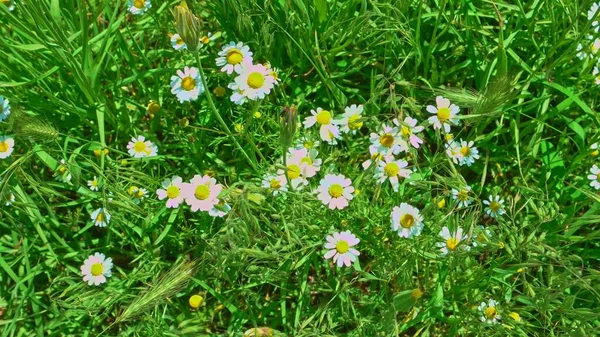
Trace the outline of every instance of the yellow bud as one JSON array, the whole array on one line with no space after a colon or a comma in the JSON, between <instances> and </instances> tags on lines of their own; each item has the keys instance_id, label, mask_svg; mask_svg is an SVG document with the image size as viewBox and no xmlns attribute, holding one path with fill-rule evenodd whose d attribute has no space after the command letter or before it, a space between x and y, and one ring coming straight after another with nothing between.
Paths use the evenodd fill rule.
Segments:
<instances>
[{"instance_id":1,"label":"yellow bud","mask_svg":"<svg viewBox=\"0 0 600 337\"><path fill-rule=\"evenodd\" d=\"M438 209L440 209L444 207L446 203L445 199L443 198L442 198L438 200L437 205Z\"/></svg>"},{"instance_id":2,"label":"yellow bud","mask_svg":"<svg viewBox=\"0 0 600 337\"><path fill-rule=\"evenodd\" d=\"M205 175L208 175L210 177L215 177L216 174L214 170L206 170L205 173Z\"/></svg>"},{"instance_id":3,"label":"yellow bud","mask_svg":"<svg viewBox=\"0 0 600 337\"><path fill-rule=\"evenodd\" d=\"M153 115L157 114L160 110L160 106L158 103L154 102L150 102L147 107L147 113L151 115Z\"/></svg>"},{"instance_id":4,"label":"yellow bud","mask_svg":"<svg viewBox=\"0 0 600 337\"><path fill-rule=\"evenodd\" d=\"M235 131L239 133L241 133L244 129L244 128L243 124L238 123L237 122L234 126Z\"/></svg>"},{"instance_id":5,"label":"yellow bud","mask_svg":"<svg viewBox=\"0 0 600 337\"><path fill-rule=\"evenodd\" d=\"M509 315L509 317L513 318L513 320L517 321L515 322L520 322L521 320L521 318L519 314L515 312L511 312Z\"/></svg>"},{"instance_id":6,"label":"yellow bud","mask_svg":"<svg viewBox=\"0 0 600 337\"><path fill-rule=\"evenodd\" d=\"M417 288L412 291L411 296L414 300L418 300L422 297L423 293L423 291L419 288Z\"/></svg>"},{"instance_id":7,"label":"yellow bud","mask_svg":"<svg viewBox=\"0 0 600 337\"><path fill-rule=\"evenodd\" d=\"M360 193L360 189L356 188L354 194L356 196L358 196Z\"/></svg>"},{"instance_id":8,"label":"yellow bud","mask_svg":"<svg viewBox=\"0 0 600 337\"><path fill-rule=\"evenodd\" d=\"M449 142L454 138L453 134L446 134L445 137L446 141Z\"/></svg>"},{"instance_id":9,"label":"yellow bud","mask_svg":"<svg viewBox=\"0 0 600 337\"><path fill-rule=\"evenodd\" d=\"M517 271L517 273L521 273L524 272L524 268L519 268Z\"/></svg>"},{"instance_id":10,"label":"yellow bud","mask_svg":"<svg viewBox=\"0 0 600 337\"><path fill-rule=\"evenodd\" d=\"M191 307L196 309L197 308L201 306L203 302L203 297L200 295L194 295L189 298L189 304Z\"/></svg>"},{"instance_id":11,"label":"yellow bud","mask_svg":"<svg viewBox=\"0 0 600 337\"><path fill-rule=\"evenodd\" d=\"M254 111L254 118L259 119L262 115L260 111L256 111L255 113Z\"/></svg>"},{"instance_id":12,"label":"yellow bud","mask_svg":"<svg viewBox=\"0 0 600 337\"><path fill-rule=\"evenodd\" d=\"M179 125L182 127L187 127L189 125L189 121L188 119L184 117L179 120Z\"/></svg>"},{"instance_id":13,"label":"yellow bud","mask_svg":"<svg viewBox=\"0 0 600 337\"><path fill-rule=\"evenodd\" d=\"M595 156L594 157L599 155L600 151L599 153L599 150L594 150L591 154L591 156Z\"/></svg>"},{"instance_id":14,"label":"yellow bud","mask_svg":"<svg viewBox=\"0 0 600 337\"><path fill-rule=\"evenodd\" d=\"M348 221L344 219L342 220L341 220L340 224L342 227L346 227L348 225Z\"/></svg>"},{"instance_id":15,"label":"yellow bud","mask_svg":"<svg viewBox=\"0 0 600 337\"><path fill-rule=\"evenodd\" d=\"M93 152L96 157L100 157L103 151L104 153L104 155L107 156L109 152L110 151L106 148L103 149L105 150L99 149L97 149L93 150Z\"/></svg>"},{"instance_id":16,"label":"yellow bud","mask_svg":"<svg viewBox=\"0 0 600 337\"><path fill-rule=\"evenodd\" d=\"M213 91L213 92L217 97L221 97L225 96L226 92L226 90L225 88L221 86L217 86Z\"/></svg>"},{"instance_id":17,"label":"yellow bud","mask_svg":"<svg viewBox=\"0 0 600 337\"><path fill-rule=\"evenodd\" d=\"M500 249L504 249L505 248L505 244L503 242L499 242L498 245L498 246Z\"/></svg>"}]
</instances>

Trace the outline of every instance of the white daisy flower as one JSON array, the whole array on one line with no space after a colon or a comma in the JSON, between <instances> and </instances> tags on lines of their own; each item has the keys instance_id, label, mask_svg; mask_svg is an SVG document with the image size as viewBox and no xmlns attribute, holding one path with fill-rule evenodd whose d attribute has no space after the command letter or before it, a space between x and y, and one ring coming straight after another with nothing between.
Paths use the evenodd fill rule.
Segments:
<instances>
[{"instance_id":1,"label":"white daisy flower","mask_svg":"<svg viewBox=\"0 0 600 337\"><path fill-rule=\"evenodd\" d=\"M91 220L93 221L94 225L94 226L101 227L106 227L110 222L111 216L109 212L104 208L98 208L91 213Z\"/></svg>"},{"instance_id":2,"label":"white daisy flower","mask_svg":"<svg viewBox=\"0 0 600 337\"><path fill-rule=\"evenodd\" d=\"M59 164L54 173L54 176L56 180L67 183L71 181L72 177L72 176L68 168L68 166L65 160L61 159Z\"/></svg>"},{"instance_id":3,"label":"white daisy flower","mask_svg":"<svg viewBox=\"0 0 600 337\"><path fill-rule=\"evenodd\" d=\"M593 20L592 23L592 27L594 28L595 32L599 32L600 28L599 22L596 19L597 12L598 13L600 13L599 9L600 5L599 3L593 3L590 9L587 14L588 20Z\"/></svg>"},{"instance_id":4,"label":"white daisy flower","mask_svg":"<svg viewBox=\"0 0 600 337\"><path fill-rule=\"evenodd\" d=\"M94 176L94 179L87 182L87 184L91 191L98 191L99 189L99 181L97 177L98 176Z\"/></svg>"},{"instance_id":5,"label":"white daisy flower","mask_svg":"<svg viewBox=\"0 0 600 337\"><path fill-rule=\"evenodd\" d=\"M591 143L590 149L592 150L591 155L592 156L598 156L600 153L600 152L598 148L598 143L593 143L592 145Z\"/></svg>"},{"instance_id":6,"label":"white daisy flower","mask_svg":"<svg viewBox=\"0 0 600 337\"><path fill-rule=\"evenodd\" d=\"M600 85L600 71L596 65L593 70L594 81L596 85Z\"/></svg>"},{"instance_id":7,"label":"white daisy flower","mask_svg":"<svg viewBox=\"0 0 600 337\"><path fill-rule=\"evenodd\" d=\"M167 197L166 208L178 208L183 201L184 200L184 196L182 192L183 184L183 179L178 176L174 176L170 179L164 179L161 185L163 189L158 189L156 192L159 200L163 200Z\"/></svg>"},{"instance_id":8,"label":"white daisy flower","mask_svg":"<svg viewBox=\"0 0 600 337\"><path fill-rule=\"evenodd\" d=\"M281 79L279 77L279 69L275 67L272 67L270 63L268 62L267 62L263 64L268 70L269 68L270 74L274 80L274 84L276 85L280 83L281 81Z\"/></svg>"},{"instance_id":9,"label":"white daisy flower","mask_svg":"<svg viewBox=\"0 0 600 337\"><path fill-rule=\"evenodd\" d=\"M129 0L128 8L129 12L133 14L134 15L139 15L143 14L149 10L152 6L150 0Z\"/></svg>"},{"instance_id":10,"label":"white daisy flower","mask_svg":"<svg viewBox=\"0 0 600 337\"><path fill-rule=\"evenodd\" d=\"M422 217L418 209L407 203L401 203L399 207L395 206L392 211L390 216L391 220L391 226L392 230L396 231L400 237L409 238L419 236L424 226Z\"/></svg>"},{"instance_id":11,"label":"white daisy flower","mask_svg":"<svg viewBox=\"0 0 600 337\"><path fill-rule=\"evenodd\" d=\"M270 75L271 71L260 64L254 65L245 62L242 66L238 76L234 79L236 90L241 90L246 97L251 100L263 99L267 95L269 94L274 86L274 78Z\"/></svg>"},{"instance_id":12,"label":"white daisy flower","mask_svg":"<svg viewBox=\"0 0 600 337\"><path fill-rule=\"evenodd\" d=\"M236 73L240 74L242 70L242 64L247 63L252 64L253 60L252 56L253 54L250 50L248 46L246 46L241 42L236 43L232 41L227 45L224 45L222 49L218 54L219 56L216 60L216 65L220 67L222 72L225 72L230 75L235 71Z\"/></svg>"},{"instance_id":13,"label":"white daisy flower","mask_svg":"<svg viewBox=\"0 0 600 337\"><path fill-rule=\"evenodd\" d=\"M340 132L338 126L333 124L332 113L319 107L316 111L311 109L311 116L305 118L303 125L307 129L311 127L316 124L320 125L319 133L322 140L332 145L338 144L336 140L340 138Z\"/></svg>"},{"instance_id":14,"label":"white daisy flower","mask_svg":"<svg viewBox=\"0 0 600 337\"><path fill-rule=\"evenodd\" d=\"M461 151L461 143L453 140L449 140L445 145L447 155L451 158L454 163L457 164L461 163L463 157Z\"/></svg>"},{"instance_id":15,"label":"white daisy flower","mask_svg":"<svg viewBox=\"0 0 600 337\"><path fill-rule=\"evenodd\" d=\"M478 160L479 158L478 149L472 145L474 145L474 142L472 141L467 142L467 141L460 140L460 166L464 165L471 166L477 158Z\"/></svg>"},{"instance_id":16,"label":"white daisy flower","mask_svg":"<svg viewBox=\"0 0 600 337\"><path fill-rule=\"evenodd\" d=\"M375 172L375 177L378 181L379 184L383 184L387 180L389 180L391 184L394 191L397 192L399 187L399 178L405 179L409 177L412 172L405 168L408 166L408 162L404 160L396 159L392 156L386 156L383 160L379 161L379 164Z\"/></svg>"},{"instance_id":17,"label":"white daisy flower","mask_svg":"<svg viewBox=\"0 0 600 337\"><path fill-rule=\"evenodd\" d=\"M370 158L363 162L362 166L364 170L368 169L372 164L379 164L380 161L383 160L384 156L380 153L377 151L377 147L373 146L370 146L369 149L370 154Z\"/></svg>"},{"instance_id":18,"label":"white daisy flower","mask_svg":"<svg viewBox=\"0 0 600 337\"><path fill-rule=\"evenodd\" d=\"M128 152L132 157L137 158L152 157L157 155L158 150L156 145L150 141L145 139L145 137L140 134L137 138L133 137L127 146Z\"/></svg>"},{"instance_id":19,"label":"white daisy flower","mask_svg":"<svg viewBox=\"0 0 600 337\"><path fill-rule=\"evenodd\" d=\"M342 116L342 119L338 122L341 126L340 131L347 133L356 134L359 129L363 127L362 114L364 109L363 105L356 105L354 104L345 108L345 112Z\"/></svg>"},{"instance_id":20,"label":"white daisy flower","mask_svg":"<svg viewBox=\"0 0 600 337\"><path fill-rule=\"evenodd\" d=\"M579 43L577 49L577 57L582 60L589 57L593 58L597 55L600 48L600 38L593 39L595 38L590 35L583 43Z\"/></svg>"},{"instance_id":21,"label":"white daisy flower","mask_svg":"<svg viewBox=\"0 0 600 337\"><path fill-rule=\"evenodd\" d=\"M215 217L219 217L221 218L228 214L231 209L231 206L225 202L221 200L219 200L217 204L213 206L213 208L208 212L210 216Z\"/></svg>"},{"instance_id":22,"label":"white daisy flower","mask_svg":"<svg viewBox=\"0 0 600 337\"><path fill-rule=\"evenodd\" d=\"M436 96L436 103L437 107L428 104L426 110L430 113L435 115L428 118L429 122L434 125L434 129L439 129L443 128L446 133L449 133L451 129L451 125L458 125L460 120L456 117L460 110L458 106L451 104L449 100L441 96Z\"/></svg>"},{"instance_id":23,"label":"white daisy flower","mask_svg":"<svg viewBox=\"0 0 600 337\"><path fill-rule=\"evenodd\" d=\"M590 186L595 188L596 190L600 190L600 169L594 164L590 170L591 175L590 173L588 176L589 181L590 179Z\"/></svg>"},{"instance_id":24,"label":"white daisy flower","mask_svg":"<svg viewBox=\"0 0 600 337\"><path fill-rule=\"evenodd\" d=\"M475 247L485 247L490 241L492 236L492 232L489 229L479 225L477 230L477 234L472 240L472 246Z\"/></svg>"},{"instance_id":25,"label":"white daisy flower","mask_svg":"<svg viewBox=\"0 0 600 337\"><path fill-rule=\"evenodd\" d=\"M5 159L7 158L13 153L14 149L14 139L10 137L0 136L0 159Z\"/></svg>"},{"instance_id":26,"label":"white daisy flower","mask_svg":"<svg viewBox=\"0 0 600 337\"><path fill-rule=\"evenodd\" d=\"M319 140L312 139L306 135L301 137L297 140L296 147L296 149L301 149L303 148L310 151L310 150L318 148L320 144Z\"/></svg>"},{"instance_id":27,"label":"white daisy flower","mask_svg":"<svg viewBox=\"0 0 600 337\"><path fill-rule=\"evenodd\" d=\"M408 146L407 142L403 140L400 136L397 127L391 127L383 123L381 129L379 133L371 133L370 138L371 143L370 150L371 153L377 152L378 153L385 157L393 154L396 155L400 153L408 150Z\"/></svg>"},{"instance_id":28,"label":"white daisy flower","mask_svg":"<svg viewBox=\"0 0 600 337\"><path fill-rule=\"evenodd\" d=\"M308 184L306 177L303 173L303 165L302 161L303 157L306 153L301 150L295 150L288 152L286 159L286 169L279 169L277 172L278 175L285 175L289 181L291 186L295 190L300 190Z\"/></svg>"},{"instance_id":29,"label":"white daisy flower","mask_svg":"<svg viewBox=\"0 0 600 337\"><path fill-rule=\"evenodd\" d=\"M417 126L418 121L408 116L407 115L402 123L397 119L394 119L393 122L400 130L400 135L403 139L411 144L415 148L419 148L423 141L422 139L417 136L417 134L422 132L425 128L422 126Z\"/></svg>"},{"instance_id":30,"label":"white daisy flower","mask_svg":"<svg viewBox=\"0 0 600 337\"><path fill-rule=\"evenodd\" d=\"M485 200L482 202L488 206L485 209L487 214L494 218L498 217L506 213L503 207L504 201L503 199L502 199L497 195L494 196L490 195L489 200Z\"/></svg>"},{"instance_id":31,"label":"white daisy flower","mask_svg":"<svg viewBox=\"0 0 600 337\"><path fill-rule=\"evenodd\" d=\"M213 37L212 33L208 32L207 35L205 35L200 38L200 42L202 43L200 46L200 48L206 45L210 44L210 42L215 40L216 38L217 37Z\"/></svg>"},{"instance_id":32,"label":"white daisy flower","mask_svg":"<svg viewBox=\"0 0 600 337\"><path fill-rule=\"evenodd\" d=\"M321 159L317 158L319 152L315 149L307 150L303 148L301 149L290 149L288 154L292 157L296 158L300 158L299 164L301 173L304 177L309 178L314 177L319 170L320 172L320 168L322 161Z\"/></svg>"},{"instance_id":33,"label":"white daisy flower","mask_svg":"<svg viewBox=\"0 0 600 337\"><path fill-rule=\"evenodd\" d=\"M497 302L492 299L489 299L488 303L482 301L478 309L482 312L481 321L490 324L496 324L501 318L502 317L498 314L497 307Z\"/></svg>"},{"instance_id":34,"label":"white daisy flower","mask_svg":"<svg viewBox=\"0 0 600 337\"><path fill-rule=\"evenodd\" d=\"M128 194L132 197L132 201L136 204L138 204L144 199L147 197L148 192L145 188L141 188L134 185L133 185L128 188Z\"/></svg>"},{"instance_id":35,"label":"white daisy flower","mask_svg":"<svg viewBox=\"0 0 600 337\"><path fill-rule=\"evenodd\" d=\"M454 189L452 190L453 198L453 199L457 201L459 207L466 207L470 205L473 200L470 195L471 190L472 190L470 186L466 186L465 188L460 190Z\"/></svg>"},{"instance_id":36,"label":"white daisy flower","mask_svg":"<svg viewBox=\"0 0 600 337\"><path fill-rule=\"evenodd\" d=\"M458 248L462 241L466 240L468 237L467 235L463 235L463 229L459 226L456 231L457 232L451 233L448 228L444 226L439 234L444 241L436 244L441 250L441 254L445 256L450 252L454 251ZM468 250L468 246L464 248Z\"/></svg>"},{"instance_id":37,"label":"white daisy flower","mask_svg":"<svg viewBox=\"0 0 600 337\"><path fill-rule=\"evenodd\" d=\"M105 255L100 253L96 253L88 257L84 262L80 269L84 280L90 285L99 285L106 282L106 278L112 276L111 270L113 266L112 259L110 258L105 258Z\"/></svg>"},{"instance_id":38,"label":"white daisy flower","mask_svg":"<svg viewBox=\"0 0 600 337\"><path fill-rule=\"evenodd\" d=\"M228 84L228 88L232 90L232 94L230 98L231 102L232 102L237 105L242 105L248 101L248 97L245 95L243 90L238 89L236 82L232 82Z\"/></svg>"},{"instance_id":39,"label":"white daisy flower","mask_svg":"<svg viewBox=\"0 0 600 337\"><path fill-rule=\"evenodd\" d=\"M271 190L274 196L281 194L287 191L287 179L285 174L266 174L262 181L262 188L266 188Z\"/></svg>"},{"instance_id":40,"label":"white daisy flower","mask_svg":"<svg viewBox=\"0 0 600 337\"><path fill-rule=\"evenodd\" d=\"M8 99L2 96L0 96L0 122L1 122L7 119L7 118L10 114L11 113L9 101Z\"/></svg>"},{"instance_id":41,"label":"white daisy flower","mask_svg":"<svg viewBox=\"0 0 600 337\"><path fill-rule=\"evenodd\" d=\"M175 94L180 103L188 101L195 101L205 90L201 81L199 70L195 67L186 67L182 70L178 70L176 75L172 76L170 85L172 94Z\"/></svg>"},{"instance_id":42,"label":"white daisy flower","mask_svg":"<svg viewBox=\"0 0 600 337\"><path fill-rule=\"evenodd\" d=\"M340 232L333 233L333 236L328 235L326 238L327 242L324 247L328 250L323 257L326 259L333 259L333 263L337 263L338 268L344 265L348 267L354 262L360 254L359 251L352 247L356 246L361 241L356 236L349 231Z\"/></svg>"},{"instance_id":43,"label":"white daisy flower","mask_svg":"<svg viewBox=\"0 0 600 337\"><path fill-rule=\"evenodd\" d=\"M184 41L179 34L176 33L171 36L171 42L173 49L178 50L178 51L181 50L187 49L187 46Z\"/></svg>"},{"instance_id":44,"label":"white daisy flower","mask_svg":"<svg viewBox=\"0 0 600 337\"><path fill-rule=\"evenodd\" d=\"M353 199L354 188L351 184L351 180L340 174L336 175L328 174L320 181L320 185L317 190L319 200L321 200L324 205L328 205L329 209L342 209L348 206L348 201Z\"/></svg>"},{"instance_id":45,"label":"white daisy flower","mask_svg":"<svg viewBox=\"0 0 600 337\"><path fill-rule=\"evenodd\" d=\"M221 193L223 186L217 183L215 179L207 175L201 176L196 174L188 184L184 184L183 189L185 201L191 208L192 212L197 212L199 210L208 212L219 202L218 195Z\"/></svg>"}]
</instances>

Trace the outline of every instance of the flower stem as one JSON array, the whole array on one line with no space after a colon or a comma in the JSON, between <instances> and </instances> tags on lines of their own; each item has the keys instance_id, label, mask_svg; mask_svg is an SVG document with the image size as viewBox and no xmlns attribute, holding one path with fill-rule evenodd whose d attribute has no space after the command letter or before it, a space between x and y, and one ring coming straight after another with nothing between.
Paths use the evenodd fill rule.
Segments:
<instances>
[{"instance_id":1,"label":"flower stem","mask_svg":"<svg viewBox=\"0 0 600 337\"><path fill-rule=\"evenodd\" d=\"M213 100L212 95L208 87L206 77L204 73L201 61L199 54L199 51L194 52L194 53L199 70L200 74L201 81L205 90L205 94L207 98L208 103L214 115L217 119L228 136L231 139L242 154L255 171L258 171L258 167L257 163L250 158L246 152L233 135L229 128L221 116L215 105Z\"/></svg>"}]
</instances>

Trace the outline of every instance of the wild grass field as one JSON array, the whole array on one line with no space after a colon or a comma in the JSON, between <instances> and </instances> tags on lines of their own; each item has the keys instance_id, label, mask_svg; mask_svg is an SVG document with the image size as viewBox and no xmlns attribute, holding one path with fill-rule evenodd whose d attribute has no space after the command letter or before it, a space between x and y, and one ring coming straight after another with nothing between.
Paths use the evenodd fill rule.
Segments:
<instances>
[{"instance_id":1,"label":"wild grass field","mask_svg":"<svg viewBox=\"0 0 600 337\"><path fill-rule=\"evenodd\" d=\"M295 336L302 337L449 336L600 336L600 191L598 95L599 91L600 10L598 4L582 0L214 0L0 0L0 336Z\"/></svg>"}]
</instances>

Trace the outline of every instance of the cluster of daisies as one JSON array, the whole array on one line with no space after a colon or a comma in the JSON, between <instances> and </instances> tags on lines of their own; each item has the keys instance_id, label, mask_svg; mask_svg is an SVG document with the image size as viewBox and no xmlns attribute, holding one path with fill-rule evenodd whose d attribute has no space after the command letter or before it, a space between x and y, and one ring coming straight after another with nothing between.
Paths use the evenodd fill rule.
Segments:
<instances>
[{"instance_id":1,"label":"cluster of daisies","mask_svg":"<svg viewBox=\"0 0 600 337\"><path fill-rule=\"evenodd\" d=\"M0 159L5 159L9 157L12 153L14 149L14 138L7 136L0 135ZM8 99L0 95L0 106L1 110L0 113L0 122L4 122L7 119L11 112L10 109L10 104Z\"/></svg>"}]
</instances>

